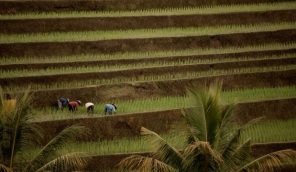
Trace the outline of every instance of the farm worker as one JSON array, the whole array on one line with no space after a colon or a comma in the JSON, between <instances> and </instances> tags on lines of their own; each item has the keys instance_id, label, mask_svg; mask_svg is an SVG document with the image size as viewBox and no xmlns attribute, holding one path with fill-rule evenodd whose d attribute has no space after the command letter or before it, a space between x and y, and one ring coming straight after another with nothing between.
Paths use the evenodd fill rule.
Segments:
<instances>
[{"instance_id":1,"label":"farm worker","mask_svg":"<svg viewBox=\"0 0 296 172\"><path fill-rule=\"evenodd\" d=\"M94 103L90 102L88 102L85 104L86 110L87 108L87 113L90 113L88 114L93 113L94 113Z\"/></svg>"},{"instance_id":2,"label":"farm worker","mask_svg":"<svg viewBox=\"0 0 296 172\"><path fill-rule=\"evenodd\" d=\"M68 103L69 103L69 99L67 99L63 97L61 97L61 98L57 100L58 104L58 109L59 109L63 110L63 108L67 107Z\"/></svg>"},{"instance_id":3,"label":"farm worker","mask_svg":"<svg viewBox=\"0 0 296 172\"><path fill-rule=\"evenodd\" d=\"M117 106L113 103L111 104L105 104L104 111L106 116L107 112L108 112L109 115L112 115L112 113L116 112Z\"/></svg>"},{"instance_id":4,"label":"farm worker","mask_svg":"<svg viewBox=\"0 0 296 172\"><path fill-rule=\"evenodd\" d=\"M82 105L81 104L81 101L79 100L75 100L77 101L72 101L68 103L69 112L70 111L72 112L77 111L78 106Z\"/></svg>"}]
</instances>

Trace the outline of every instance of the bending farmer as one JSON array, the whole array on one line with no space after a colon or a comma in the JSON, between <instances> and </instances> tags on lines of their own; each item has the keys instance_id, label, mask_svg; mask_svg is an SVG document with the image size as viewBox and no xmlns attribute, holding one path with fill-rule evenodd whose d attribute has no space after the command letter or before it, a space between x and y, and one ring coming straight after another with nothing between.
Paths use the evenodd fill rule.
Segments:
<instances>
[{"instance_id":1,"label":"bending farmer","mask_svg":"<svg viewBox=\"0 0 296 172\"><path fill-rule=\"evenodd\" d=\"M70 111L72 112L77 111L78 106L82 105L81 104L81 101L79 100L75 100L77 101L72 101L68 103L69 112Z\"/></svg>"},{"instance_id":2,"label":"bending farmer","mask_svg":"<svg viewBox=\"0 0 296 172\"><path fill-rule=\"evenodd\" d=\"M67 108L68 102L69 104L69 99L67 99L63 97L61 97L61 98L57 100L58 108L58 109L63 110L66 106Z\"/></svg>"},{"instance_id":3,"label":"bending farmer","mask_svg":"<svg viewBox=\"0 0 296 172\"><path fill-rule=\"evenodd\" d=\"M85 104L86 110L87 108L87 113L90 113L88 114L93 113L94 113L94 103L90 102L88 102Z\"/></svg>"},{"instance_id":4,"label":"bending farmer","mask_svg":"<svg viewBox=\"0 0 296 172\"><path fill-rule=\"evenodd\" d=\"M112 115L112 113L115 113L117 108L115 104L114 103L112 104L105 104L104 111L106 116L107 112L109 115Z\"/></svg>"}]
</instances>

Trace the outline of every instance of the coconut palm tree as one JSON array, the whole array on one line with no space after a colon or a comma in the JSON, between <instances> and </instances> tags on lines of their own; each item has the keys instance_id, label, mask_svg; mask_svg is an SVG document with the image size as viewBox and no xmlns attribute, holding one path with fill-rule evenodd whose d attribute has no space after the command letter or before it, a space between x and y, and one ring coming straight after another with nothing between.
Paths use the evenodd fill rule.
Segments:
<instances>
[{"instance_id":1,"label":"coconut palm tree","mask_svg":"<svg viewBox=\"0 0 296 172\"><path fill-rule=\"evenodd\" d=\"M178 150L173 147L156 133L143 127L141 129L142 135L150 135L154 136L153 142L156 143L156 149L152 156L147 157L139 155L134 155L122 160L119 165L121 168L125 168L131 170L137 170L145 172L151 171L164 172L174 172L172 171L187 172L195 171L208 172L225 171L229 172L236 171L272 171L296 159L296 151L292 150L284 150L271 153L263 156L256 159L252 159L251 154L251 150L250 139L241 144L239 140L241 131L247 126L251 125L260 119L254 119L245 125L241 126L236 125L232 117L234 105L223 106L220 99L220 95L223 85L219 82L202 91L190 90L189 94L196 108L186 109L182 111L188 125L186 132L187 140L187 145L184 150Z\"/></svg>"},{"instance_id":2,"label":"coconut palm tree","mask_svg":"<svg viewBox=\"0 0 296 172\"><path fill-rule=\"evenodd\" d=\"M81 168L87 160L83 157L86 153L74 152L62 155L57 151L64 146L69 141L74 139L78 135L85 133L86 128L82 126L74 125L67 128L62 131L44 146L36 153L29 158L31 159L25 159L19 158L21 154L26 153L28 147L35 145L35 146L42 141L43 134L41 129L37 126L27 121L31 118L30 98L29 91L19 98L9 100L4 97L0 87L0 163L0 171L6 171L10 172L15 171L44 171L48 170L53 171L58 171L73 170Z\"/></svg>"}]
</instances>

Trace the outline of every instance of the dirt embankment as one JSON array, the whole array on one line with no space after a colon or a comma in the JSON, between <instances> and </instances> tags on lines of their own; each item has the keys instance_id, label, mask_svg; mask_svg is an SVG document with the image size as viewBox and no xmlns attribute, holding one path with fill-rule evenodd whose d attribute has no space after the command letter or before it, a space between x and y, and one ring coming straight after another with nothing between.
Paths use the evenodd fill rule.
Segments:
<instances>
[{"instance_id":1,"label":"dirt embankment","mask_svg":"<svg viewBox=\"0 0 296 172\"><path fill-rule=\"evenodd\" d=\"M245 74L204 77L192 79L173 80L165 81L146 82L134 83L125 83L109 85L92 86L81 88L73 88L54 90L33 91L33 98L34 106L49 106L61 96L67 97L73 100L78 99L84 102L88 101L97 102L105 102L117 100L126 100L164 96L169 96L184 95L186 92L186 88L191 87L195 88L202 87L216 80L223 80L223 86L225 90L241 88L270 87L294 85L296 84L295 76L296 74L296 70L290 70L288 71L269 72L259 73L253 73Z\"/></svg>"},{"instance_id":2,"label":"dirt embankment","mask_svg":"<svg viewBox=\"0 0 296 172\"><path fill-rule=\"evenodd\" d=\"M66 127L75 124L80 124L89 127L91 132L89 136L81 138L79 140L88 140L111 139L125 137L138 136L140 135L139 130L142 126L159 133L165 133L173 129L177 129L185 124L182 114L180 109L169 110L150 112L136 113L132 114L113 116L102 117L94 118L95 117L83 118L69 119L52 121L34 122L47 131L45 141L49 140L59 132ZM280 119L284 120L296 117L296 98L288 98L284 99L280 99L243 103L237 104L234 111L234 120L240 124L244 123L258 117L265 116L264 120L271 119Z\"/></svg>"},{"instance_id":3,"label":"dirt embankment","mask_svg":"<svg viewBox=\"0 0 296 172\"><path fill-rule=\"evenodd\" d=\"M132 39L105 40L97 41L88 41L66 42L51 42L29 43L4 43L0 44L0 56L52 56L57 55L61 56L66 55L82 54L101 53L123 52L130 51L147 51L170 50L177 50L195 48L220 48L230 46L237 46L258 45L272 43L287 43L296 41L296 29L290 29L286 30L272 31L248 33L239 33L205 36L170 37L164 38L154 38Z\"/></svg>"},{"instance_id":4,"label":"dirt embankment","mask_svg":"<svg viewBox=\"0 0 296 172\"><path fill-rule=\"evenodd\" d=\"M287 58L285 59L271 59L251 61L225 62L219 63L205 64L183 65L179 66L157 67L153 67L138 69L130 69L115 71L100 72L80 73L60 74L40 76L30 76L18 77L4 78L0 78L0 82L3 87L7 86L12 85L24 86L32 84L38 84L68 82L89 80L94 79L98 80L100 79L104 80L120 78L142 78L146 76L156 76L160 74L165 74L176 75L180 73L193 72L204 72L214 70L227 70L243 68L266 67L274 67L282 65L289 65L296 64L296 58Z\"/></svg>"},{"instance_id":5,"label":"dirt embankment","mask_svg":"<svg viewBox=\"0 0 296 172\"><path fill-rule=\"evenodd\" d=\"M133 153L125 154L105 155L97 156L93 156L91 160L88 163L85 169L90 170L100 171L100 169L104 170L117 168L117 164L123 159L127 157L133 155L137 155L148 156L152 153L146 152L142 152L144 153L137 153L131 154ZM296 142L291 142L287 143L275 143L257 144L253 144L251 147L253 156L257 157L275 151L286 149L291 149L296 150ZM295 172L296 166L288 166L281 169L276 170L276 172Z\"/></svg>"},{"instance_id":6,"label":"dirt embankment","mask_svg":"<svg viewBox=\"0 0 296 172\"><path fill-rule=\"evenodd\" d=\"M283 22L290 22L296 20L296 10L284 10L280 11L256 12L231 13L223 14L188 15L173 16L171 15L165 16L150 16L128 17L98 17L64 18L40 19L26 19L4 20L0 20L0 33L25 33L48 32L78 31L105 30L112 30L153 28L176 27L187 27L210 26L229 24L247 24Z\"/></svg>"},{"instance_id":7,"label":"dirt embankment","mask_svg":"<svg viewBox=\"0 0 296 172\"><path fill-rule=\"evenodd\" d=\"M39 1L33 0L25 0L27 1L19 0L13 1L5 0L0 2L0 13L5 14L10 13L40 11L44 12L51 11L59 12L60 11L67 11L76 10L80 11L91 10L101 10L99 11L108 10L131 10L138 9L161 8L170 7L199 6L203 6L228 4L249 4L253 3L274 2L279 2L294 1L292 0L248 0L250 1L242 0L198 0L200 1L192 0L164 0L154 1L151 4L151 0L120 0L122 1L114 0L107 0L109 1L99 0L95 1L91 0L77 0L73 1L69 0L60 0L56 1L46 0Z\"/></svg>"},{"instance_id":8,"label":"dirt embankment","mask_svg":"<svg viewBox=\"0 0 296 172\"><path fill-rule=\"evenodd\" d=\"M132 59L118 59L104 60L86 61L64 62L40 63L34 63L12 64L8 64L0 65L0 70L26 69L39 69L60 68L65 67L98 66L102 66L104 67L109 66L113 66L114 64L121 65L134 65L146 63L159 63L174 62L200 60L210 60L214 59L233 58L258 58L268 56L267 59L272 57L296 53L296 49L292 48L291 49L279 50L250 51L235 53L213 54L207 55L203 55L181 56L161 57L143 58L138 58L136 57ZM1 61L1 56L0 59Z\"/></svg>"}]
</instances>

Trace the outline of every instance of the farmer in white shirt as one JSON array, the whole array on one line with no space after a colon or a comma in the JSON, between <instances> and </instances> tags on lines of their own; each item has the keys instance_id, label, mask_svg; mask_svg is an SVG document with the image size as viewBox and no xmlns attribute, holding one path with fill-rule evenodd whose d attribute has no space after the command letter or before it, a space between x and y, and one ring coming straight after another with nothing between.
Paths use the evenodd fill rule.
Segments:
<instances>
[{"instance_id":1,"label":"farmer in white shirt","mask_svg":"<svg viewBox=\"0 0 296 172\"><path fill-rule=\"evenodd\" d=\"M88 102L85 104L86 110L87 108L87 113L90 114L94 113L94 103L90 102Z\"/></svg>"}]
</instances>

